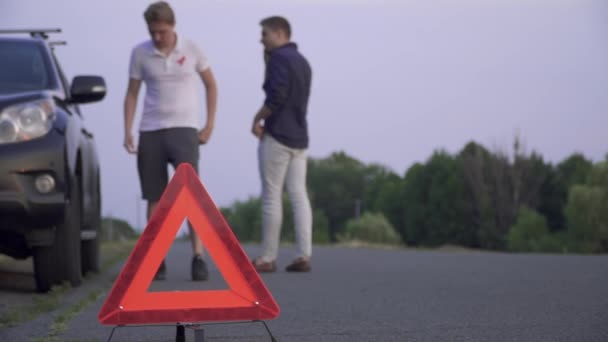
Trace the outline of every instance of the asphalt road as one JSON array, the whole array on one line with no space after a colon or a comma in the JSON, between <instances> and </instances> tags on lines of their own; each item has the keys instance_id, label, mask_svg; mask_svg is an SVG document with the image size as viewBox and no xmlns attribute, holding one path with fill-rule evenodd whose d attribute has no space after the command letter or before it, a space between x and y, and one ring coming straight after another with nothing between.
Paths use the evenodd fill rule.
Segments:
<instances>
[{"instance_id":1,"label":"asphalt road","mask_svg":"<svg viewBox=\"0 0 608 342\"><path fill-rule=\"evenodd\" d=\"M608 256L594 256L513 254L467 251L388 250L367 248L314 247L313 272L304 274L285 273L282 268L291 261L290 247L282 248L279 260L280 271L262 277L280 306L281 313L278 319L266 322L278 341L587 341L608 341ZM122 264L104 274L88 279L82 287L67 295L65 301L77 302L77 294L104 288L103 295L67 323L66 329L53 338L59 341L106 341L113 327L103 326L97 320L97 314ZM202 284L189 281L190 249L187 243L175 242L168 257L168 280L153 283L150 290L220 289L227 287L216 268L211 264L211 280ZM228 325L204 325L205 341L271 341L261 324L248 322ZM46 336L60 312L54 312L0 332L0 341L26 341ZM115 330L111 341L175 341L175 326L156 327L124 327ZM29 290L17 290L4 287L0 292L2 300L25 295ZM245 246L250 256L256 256L257 246ZM186 341L194 341L194 331L186 329Z\"/></svg>"}]
</instances>

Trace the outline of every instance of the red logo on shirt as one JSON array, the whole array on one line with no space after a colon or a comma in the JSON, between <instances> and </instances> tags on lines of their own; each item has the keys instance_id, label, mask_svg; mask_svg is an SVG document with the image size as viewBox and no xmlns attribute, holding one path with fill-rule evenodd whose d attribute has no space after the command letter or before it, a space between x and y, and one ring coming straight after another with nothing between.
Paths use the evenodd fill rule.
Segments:
<instances>
[{"instance_id":1,"label":"red logo on shirt","mask_svg":"<svg viewBox=\"0 0 608 342\"><path fill-rule=\"evenodd\" d=\"M186 57L184 56L181 57L181 58L177 60L177 62L180 66L184 64L183 63L185 62Z\"/></svg>"}]
</instances>

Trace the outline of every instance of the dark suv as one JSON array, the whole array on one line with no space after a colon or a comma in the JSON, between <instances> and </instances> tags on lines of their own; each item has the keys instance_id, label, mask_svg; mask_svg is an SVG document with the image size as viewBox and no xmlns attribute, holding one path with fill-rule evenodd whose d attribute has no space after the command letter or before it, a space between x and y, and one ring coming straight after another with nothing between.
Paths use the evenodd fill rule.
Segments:
<instances>
[{"instance_id":1,"label":"dark suv","mask_svg":"<svg viewBox=\"0 0 608 342\"><path fill-rule=\"evenodd\" d=\"M59 29L47 30L0 30L0 252L16 258L26 258L32 255L37 289L43 293L54 285L67 281L73 286L79 286L86 271L99 271L99 233L101 219L100 168L93 134L85 128L83 115L78 105L103 99L107 90L103 78L96 76L76 76L69 85L53 52L54 44L48 40L48 33L59 33Z\"/></svg>"}]
</instances>

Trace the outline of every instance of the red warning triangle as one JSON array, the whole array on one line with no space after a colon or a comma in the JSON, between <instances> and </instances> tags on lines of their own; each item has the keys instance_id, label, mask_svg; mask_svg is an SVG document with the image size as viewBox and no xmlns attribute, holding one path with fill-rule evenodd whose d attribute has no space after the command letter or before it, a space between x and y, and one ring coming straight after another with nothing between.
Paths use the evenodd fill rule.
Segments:
<instances>
[{"instance_id":1,"label":"red warning triangle","mask_svg":"<svg viewBox=\"0 0 608 342\"><path fill-rule=\"evenodd\" d=\"M180 164L164 192L144 231L128 259L98 315L101 324L114 325L149 324L188 322L255 320L273 319L277 317L280 309L240 245L237 239L201 183L193 168L188 164ZM147 291L160 264L168 252L183 222L187 218L201 239L209 255L213 259L229 288L228 290L154 292Z\"/></svg>"}]
</instances>

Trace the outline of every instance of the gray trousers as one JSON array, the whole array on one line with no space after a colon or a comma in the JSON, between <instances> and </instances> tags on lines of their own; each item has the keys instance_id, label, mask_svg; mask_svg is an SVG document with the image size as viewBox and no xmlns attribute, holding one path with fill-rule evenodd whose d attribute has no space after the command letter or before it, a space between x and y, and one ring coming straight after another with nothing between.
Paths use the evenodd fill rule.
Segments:
<instances>
[{"instance_id":1,"label":"gray trousers","mask_svg":"<svg viewBox=\"0 0 608 342\"><path fill-rule=\"evenodd\" d=\"M306 186L307 156L307 149L293 149L282 144L266 133L261 140L258 149L259 168L262 184L262 249L261 260L267 262L276 260L278 252L282 222L282 200L283 184L285 184L293 212L295 228L296 257L310 257L312 252L312 212Z\"/></svg>"}]
</instances>

